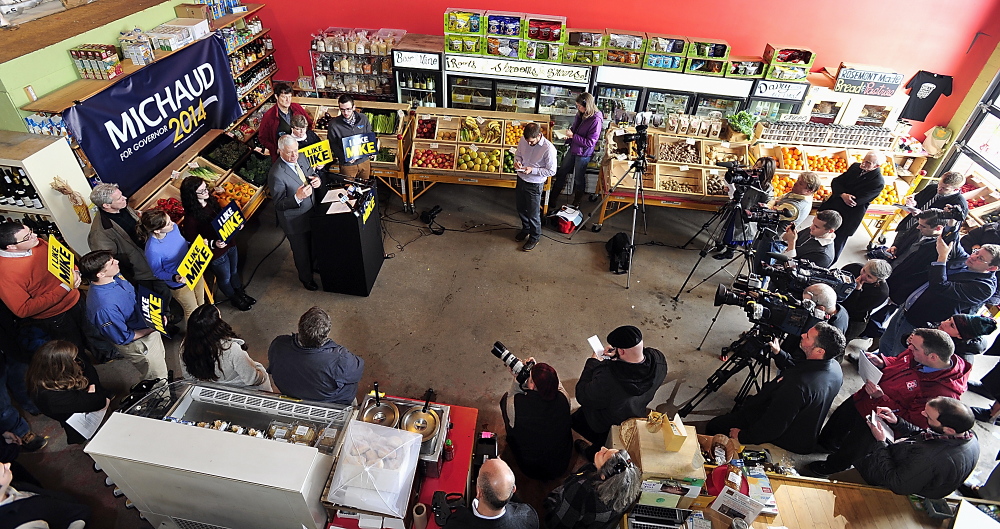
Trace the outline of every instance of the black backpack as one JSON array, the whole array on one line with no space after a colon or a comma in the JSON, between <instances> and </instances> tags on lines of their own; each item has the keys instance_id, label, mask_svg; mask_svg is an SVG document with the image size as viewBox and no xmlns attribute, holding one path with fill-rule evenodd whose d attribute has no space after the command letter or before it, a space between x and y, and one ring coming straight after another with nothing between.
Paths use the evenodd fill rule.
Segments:
<instances>
[{"instance_id":1,"label":"black backpack","mask_svg":"<svg viewBox=\"0 0 1000 529\"><path fill-rule=\"evenodd\" d=\"M610 271L616 274L624 274L629 270L630 262L630 241L628 235L623 232L619 232L606 242L606 247L610 261Z\"/></svg>"}]
</instances>

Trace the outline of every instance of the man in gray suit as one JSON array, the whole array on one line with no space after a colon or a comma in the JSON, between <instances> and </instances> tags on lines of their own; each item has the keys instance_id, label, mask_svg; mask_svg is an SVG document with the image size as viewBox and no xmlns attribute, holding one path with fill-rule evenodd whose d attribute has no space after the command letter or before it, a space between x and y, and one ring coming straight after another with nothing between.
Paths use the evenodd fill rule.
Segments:
<instances>
[{"instance_id":1,"label":"man in gray suit","mask_svg":"<svg viewBox=\"0 0 1000 529\"><path fill-rule=\"evenodd\" d=\"M312 189L320 187L321 181L305 158L299 156L297 141L289 135L282 135L278 141L279 159L272 165L268 177L268 184L275 206L279 226L283 229L289 242L299 279L307 290L314 291L319 288L313 278L312 261L310 213L317 200Z\"/></svg>"}]
</instances>

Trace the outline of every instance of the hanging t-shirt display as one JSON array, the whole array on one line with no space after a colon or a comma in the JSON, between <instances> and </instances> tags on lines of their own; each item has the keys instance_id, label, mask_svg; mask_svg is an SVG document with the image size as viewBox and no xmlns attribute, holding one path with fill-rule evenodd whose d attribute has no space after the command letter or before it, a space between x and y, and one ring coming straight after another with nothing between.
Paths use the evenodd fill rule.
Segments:
<instances>
[{"instance_id":1,"label":"hanging t-shirt display","mask_svg":"<svg viewBox=\"0 0 1000 529\"><path fill-rule=\"evenodd\" d=\"M900 118L923 122L941 95L951 96L953 77L924 71L919 71L904 87L910 89L908 101L901 113Z\"/></svg>"}]
</instances>

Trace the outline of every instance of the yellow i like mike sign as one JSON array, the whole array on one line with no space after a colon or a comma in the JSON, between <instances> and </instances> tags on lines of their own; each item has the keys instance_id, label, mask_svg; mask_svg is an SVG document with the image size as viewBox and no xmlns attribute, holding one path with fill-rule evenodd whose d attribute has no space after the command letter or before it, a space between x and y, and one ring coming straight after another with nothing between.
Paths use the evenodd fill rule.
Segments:
<instances>
[{"instance_id":1,"label":"yellow i like mike sign","mask_svg":"<svg viewBox=\"0 0 1000 529\"><path fill-rule=\"evenodd\" d=\"M203 237L199 235L192 244L178 268L178 273L183 279L185 284L193 291L198 282L202 277L212 258L213 254L211 249L207 244Z\"/></svg>"},{"instance_id":2,"label":"yellow i like mike sign","mask_svg":"<svg viewBox=\"0 0 1000 529\"><path fill-rule=\"evenodd\" d=\"M302 148L298 151L308 159L311 167L317 167L325 165L333 161L332 152L329 140L322 141Z\"/></svg>"},{"instance_id":3,"label":"yellow i like mike sign","mask_svg":"<svg viewBox=\"0 0 1000 529\"><path fill-rule=\"evenodd\" d=\"M50 235L48 242L48 270L62 282L70 287L74 287L74 267L75 257L73 253L56 239L55 235Z\"/></svg>"}]
</instances>

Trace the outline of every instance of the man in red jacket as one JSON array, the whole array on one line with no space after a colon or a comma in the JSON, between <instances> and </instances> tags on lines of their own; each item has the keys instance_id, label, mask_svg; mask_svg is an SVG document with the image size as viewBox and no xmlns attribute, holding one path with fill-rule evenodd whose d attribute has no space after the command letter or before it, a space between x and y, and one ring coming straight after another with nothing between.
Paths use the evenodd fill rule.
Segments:
<instances>
[{"instance_id":1,"label":"man in red jacket","mask_svg":"<svg viewBox=\"0 0 1000 529\"><path fill-rule=\"evenodd\" d=\"M274 90L276 104L262 116L258 134L259 142L268 150L273 163L278 160L278 138L284 134L292 133L291 120L293 115L304 115L308 123L308 128L312 128L312 118L306 110L300 105L292 102L292 88L286 83L275 83Z\"/></svg>"},{"instance_id":2,"label":"man in red jacket","mask_svg":"<svg viewBox=\"0 0 1000 529\"><path fill-rule=\"evenodd\" d=\"M920 428L928 428L927 418L922 413L928 400L941 396L958 398L965 392L971 366L954 353L954 346L950 337L941 330L920 328L914 330L907 340L907 349L897 357L867 354L873 364L882 370L882 376L878 383L866 382L865 386L837 408L821 431L818 443L832 452L825 461L815 461L802 471L806 475L822 477L848 469L867 454L875 441L866 423L866 418L878 407L888 408L900 417Z\"/></svg>"}]
</instances>

